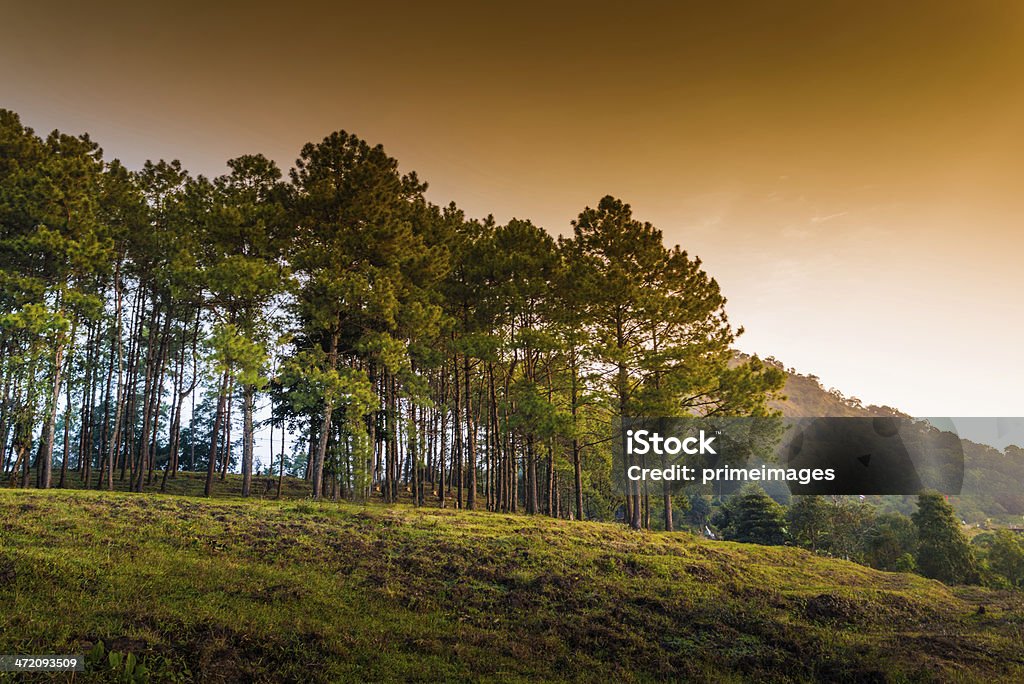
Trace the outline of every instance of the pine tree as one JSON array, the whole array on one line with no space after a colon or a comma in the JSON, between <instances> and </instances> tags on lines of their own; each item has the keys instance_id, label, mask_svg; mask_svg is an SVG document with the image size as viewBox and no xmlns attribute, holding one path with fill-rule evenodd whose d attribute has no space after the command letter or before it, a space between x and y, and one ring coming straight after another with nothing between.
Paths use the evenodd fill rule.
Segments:
<instances>
[{"instance_id":1,"label":"pine tree","mask_svg":"<svg viewBox=\"0 0 1024 684\"><path fill-rule=\"evenodd\" d=\"M568 247L574 287L580 291L585 326L593 337L591 352L596 363L608 370L603 383L613 417L703 415L766 415L765 399L783 384L785 374L756 360L730 369L731 347L737 333L730 325L724 309L725 301L716 282L701 267L701 262L677 247L666 248L661 231L632 217L631 206L607 195L593 208L587 207L573 223L574 236ZM633 528L649 525L647 495L633 482L626 496L627 519ZM667 488L664 492L665 528L672 530L672 501Z\"/></svg>"},{"instance_id":2,"label":"pine tree","mask_svg":"<svg viewBox=\"0 0 1024 684\"><path fill-rule=\"evenodd\" d=\"M725 538L734 541L767 545L780 545L785 542L786 532L785 521L782 507L769 497L759 485L746 485L727 503L726 510L727 522L723 530Z\"/></svg>"},{"instance_id":3,"label":"pine tree","mask_svg":"<svg viewBox=\"0 0 1024 684\"><path fill-rule=\"evenodd\" d=\"M414 174L400 175L397 162L379 146L373 146L344 131L329 135L319 144L306 144L291 176L296 194L293 209L298 226L292 261L301 282L295 311L303 326L301 339L308 347L298 352L304 354L313 384L324 390L311 471L314 498L322 495L324 466L333 434L333 415L339 401L362 394L361 387L379 385L382 391L387 445L387 498L392 501L397 493L400 415L397 378L412 373L407 339L402 339L400 329L410 298L418 301L415 277L431 268L425 264L435 256L412 226L426 187ZM357 422L350 416L349 426Z\"/></svg>"},{"instance_id":4,"label":"pine tree","mask_svg":"<svg viewBox=\"0 0 1024 684\"><path fill-rule=\"evenodd\" d=\"M950 584L977 582L977 569L974 554L956 519L954 510L941 494L934 492L926 492L918 495L917 508L912 518L917 529L918 543L916 559L919 572L925 576Z\"/></svg>"},{"instance_id":5,"label":"pine tree","mask_svg":"<svg viewBox=\"0 0 1024 684\"><path fill-rule=\"evenodd\" d=\"M243 419L242 496L249 496L251 487L254 443L253 414L256 394L268 381L266 373L272 351L267 343L278 338L277 320L273 316L275 298L283 294L287 285L288 272L283 264L285 241L289 227L285 207L287 188L280 182L281 172L273 162L260 155L250 155L228 161L231 173L216 179L214 200L206 234L207 265L203 276L211 297L207 307L215 314L214 331L211 341L214 352L222 367L242 389Z\"/></svg>"}]
</instances>

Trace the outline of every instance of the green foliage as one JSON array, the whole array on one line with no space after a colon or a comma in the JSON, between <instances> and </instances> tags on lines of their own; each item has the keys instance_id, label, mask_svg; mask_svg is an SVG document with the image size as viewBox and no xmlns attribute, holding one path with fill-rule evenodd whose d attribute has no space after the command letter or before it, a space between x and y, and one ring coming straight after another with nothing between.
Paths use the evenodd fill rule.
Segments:
<instances>
[{"instance_id":1,"label":"green foliage","mask_svg":"<svg viewBox=\"0 0 1024 684\"><path fill-rule=\"evenodd\" d=\"M511 386L509 400L514 406L514 412L509 422L511 428L523 434L529 434L541 439L548 439L558 436L570 436L572 431L571 416L554 405L546 398L544 389L534 382L521 377Z\"/></svg>"},{"instance_id":2,"label":"green foliage","mask_svg":"<svg viewBox=\"0 0 1024 684\"><path fill-rule=\"evenodd\" d=\"M245 335L235 323L218 323L213 328L207 341L210 351L211 370L216 374L228 372L241 384L262 388L267 383L267 378L261 374L268 359L268 350L261 340Z\"/></svg>"},{"instance_id":3,"label":"green foliage","mask_svg":"<svg viewBox=\"0 0 1024 684\"><path fill-rule=\"evenodd\" d=\"M828 537L828 511L823 499L817 495L798 496L787 510L786 516L788 533L796 544L814 551L821 547Z\"/></svg>"},{"instance_id":4,"label":"green foliage","mask_svg":"<svg viewBox=\"0 0 1024 684\"><path fill-rule=\"evenodd\" d=\"M910 563L917 545L917 531L911 519L899 513L888 512L877 515L871 528L866 535L865 546L865 562L872 567L891 571L908 571L916 569L916 562Z\"/></svg>"},{"instance_id":5,"label":"green foliage","mask_svg":"<svg viewBox=\"0 0 1024 684\"><path fill-rule=\"evenodd\" d=\"M698 528L699 531L703 533L704 527L708 525L711 519L712 511L711 501L708 495L694 493L689 495L685 513L685 518L688 523Z\"/></svg>"},{"instance_id":6,"label":"green foliage","mask_svg":"<svg viewBox=\"0 0 1024 684\"><path fill-rule=\"evenodd\" d=\"M312 349L302 351L284 361L279 372L280 381L285 385L297 388L290 395L293 407L298 411L321 406L326 402L351 408L357 416L365 415L377 402L377 396L365 372L357 369L332 367L323 350Z\"/></svg>"},{"instance_id":7,"label":"green foliage","mask_svg":"<svg viewBox=\"0 0 1024 684\"><path fill-rule=\"evenodd\" d=\"M701 261L677 247L668 248L659 229L633 218L631 206L607 195L593 208L587 207L573 223L573 239L561 242L565 255L564 286L575 292L569 299L578 309L580 322L590 333L586 351L604 370L599 386L612 417L710 415L769 415L765 402L784 383L784 373L757 360L730 368L732 342L743 330L733 331L724 310L725 300L716 281L701 268ZM627 518L634 528L641 526L640 492L627 496Z\"/></svg>"},{"instance_id":8,"label":"green foliage","mask_svg":"<svg viewBox=\"0 0 1024 684\"><path fill-rule=\"evenodd\" d=\"M757 485L749 484L743 487L740 492L732 496L722 508L716 523L723 533L725 539L748 543L771 545L779 545L784 543L786 536L785 518L783 509Z\"/></svg>"},{"instance_id":9,"label":"green foliage","mask_svg":"<svg viewBox=\"0 0 1024 684\"><path fill-rule=\"evenodd\" d=\"M1018 587L1024 587L1024 545L1018 535L1009 530L1002 529L995 532L985 555L990 570L1004 579L1009 586Z\"/></svg>"},{"instance_id":10,"label":"green foliage","mask_svg":"<svg viewBox=\"0 0 1024 684\"><path fill-rule=\"evenodd\" d=\"M817 495L797 496L787 511L788 532L795 543L813 551L862 563L878 569L893 571L913 571L916 566L913 555L917 547L916 530L911 520L901 514L893 512L878 512L873 506L838 497L831 500Z\"/></svg>"},{"instance_id":11,"label":"green foliage","mask_svg":"<svg viewBox=\"0 0 1024 684\"><path fill-rule=\"evenodd\" d=\"M838 497L827 506L828 524L828 536L826 550L831 556L865 563L868 551L867 544L875 522L875 509L869 504Z\"/></svg>"},{"instance_id":12,"label":"green foliage","mask_svg":"<svg viewBox=\"0 0 1024 684\"><path fill-rule=\"evenodd\" d=\"M976 582L978 578L978 570L973 552L957 521L952 508L940 493L926 492L918 496L918 508L912 517L917 530L918 543L916 559L919 572L925 576L952 584Z\"/></svg>"},{"instance_id":13,"label":"green foliage","mask_svg":"<svg viewBox=\"0 0 1024 684\"><path fill-rule=\"evenodd\" d=\"M172 683L192 681L191 672L186 663L173 661L159 655L144 655L141 659L131 652L125 653L113 650L108 650L103 640L98 640L85 656L86 674L104 682L116 682L120 684L147 684L151 682Z\"/></svg>"},{"instance_id":14,"label":"green foliage","mask_svg":"<svg viewBox=\"0 0 1024 684\"><path fill-rule=\"evenodd\" d=\"M898 572L916 572L917 568L915 556L908 552L901 555L897 560L895 564L895 570Z\"/></svg>"}]
</instances>

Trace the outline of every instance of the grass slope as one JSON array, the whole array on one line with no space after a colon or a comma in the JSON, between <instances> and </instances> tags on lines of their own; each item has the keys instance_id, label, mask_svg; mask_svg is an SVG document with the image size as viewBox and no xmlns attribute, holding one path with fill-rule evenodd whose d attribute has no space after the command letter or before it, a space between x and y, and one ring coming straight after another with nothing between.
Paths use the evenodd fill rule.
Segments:
<instances>
[{"instance_id":1,"label":"grass slope","mask_svg":"<svg viewBox=\"0 0 1024 684\"><path fill-rule=\"evenodd\" d=\"M159 493L183 496L203 496L207 474L202 472L181 471L163 481L163 471L154 471L153 480L144 483L144 493ZM216 498L241 498L242 478L241 474L229 473L223 479L217 474L213 480L212 495ZM310 498L312 491L310 482L301 478L285 476L281 484L281 499ZM251 497L255 499L277 498L278 476L253 475L251 489ZM78 471L69 471L66 475L64 489L96 489L97 476L94 472L90 486L86 487ZM121 478L116 473L113 481L114 491L127 492L130 488L129 477ZM36 469L30 472L29 483L34 486L36 479ZM53 487L58 488L59 472L53 478ZM5 478L0 481L0 486L7 486L11 482ZM105 491L105 485L99 489Z\"/></svg>"},{"instance_id":2,"label":"grass slope","mask_svg":"<svg viewBox=\"0 0 1024 684\"><path fill-rule=\"evenodd\" d=\"M949 587L911 575L885 573L791 549L706 541L684 534L637 533L615 525L444 510L288 501L203 500L180 497L99 492L0 490L0 653L82 653L101 639L109 649L143 658L156 681L393 681L526 680L645 681L670 678L721 681L1011 681L1024 679L1024 598L1019 594ZM91 672L74 681L107 681L111 674Z\"/></svg>"}]
</instances>

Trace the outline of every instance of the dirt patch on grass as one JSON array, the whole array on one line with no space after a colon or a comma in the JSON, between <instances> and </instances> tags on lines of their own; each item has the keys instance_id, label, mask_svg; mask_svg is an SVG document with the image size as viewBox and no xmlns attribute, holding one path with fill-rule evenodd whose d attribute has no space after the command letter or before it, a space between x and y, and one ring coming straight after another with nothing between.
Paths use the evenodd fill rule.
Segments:
<instances>
[{"instance_id":1,"label":"dirt patch on grass","mask_svg":"<svg viewBox=\"0 0 1024 684\"><path fill-rule=\"evenodd\" d=\"M864 618L864 612L857 602L832 594L820 594L820 595L807 599L803 606L803 616L813 621L836 622L853 622Z\"/></svg>"},{"instance_id":2,"label":"dirt patch on grass","mask_svg":"<svg viewBox=\"0 0 1024 684\"><path fill-rule=\"evenodd\" d=\"M0 589L3 589L14 584L17 576L14 562L8 559L0 558Z\"/></svg>"}]
</instances>

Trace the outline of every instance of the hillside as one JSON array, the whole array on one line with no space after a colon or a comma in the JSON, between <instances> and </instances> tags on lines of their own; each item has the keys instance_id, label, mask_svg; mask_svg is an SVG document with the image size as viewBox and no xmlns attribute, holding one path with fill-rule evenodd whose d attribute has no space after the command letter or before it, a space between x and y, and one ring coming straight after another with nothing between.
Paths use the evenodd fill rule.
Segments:
<instances>
[{"instance_id":1,"label":"hillside","mask_svg":"<svg viewBox=\"0 0 1024 684\"><path fill-rule=\"evenodd\" d=\"M582 681L641 681L656 678L877 681L901 675L912 681L1018 679L1024 675L1024 595L950 587L912 575L885 573L793 549L706 541L684 534L636 533L614 525L495 514L327 503L213 500L115 493L3 490L0 501L0 653L87 652L101 639L109 650L141 657L157 681L396 681L564 679ZM106 670L74 681L107 681L112 674Z\"/></svg>"},{"instance_id":2,"label":"hillside","mask_svg":"<svg viewBox=\"0 0 1024 684\"><path fill-rule=\"evenodd\" d=\"M788 368L780 361L770 356L762 360L767 364L774 366L785 372L786 378L781 396L769 401L769 406L789 418L818 417L855 417L905 415L893 408L886 406L865 405L856 397L847 397L838 389L826 389L817 376L798 373L794 368ZM750 355L736 351L730 364L734 366L750 359Z\"/></svg>"},{"instance_id":3,"label":"hillside","mask_svg":"<svg viewBox=\"0 0 1024 684\"><path fill-rule=\"evenodd\" d=\"M281 479L281 497L277 496L278 476L253 475L251 494L253 499L311 499L311 487L309 481L299 477L286 476ZM179 471L162 482L159 472L152 482L144 485L144 493L163 494L192 497L202 497L204 492L206 472ZM227 473L224 479L217 475L213 480L212 497L219 499L241 499L242 477L239 473ZM69 470L62 488L78 490L86 489L79 471ZM113 482L115 492L130 492L130 479L115 477ZM32 468L29 479L30 484L34 484L37 472ZM0 481L0 486L5 486L10 483L5 479ZM95 487L96 479L94 474L91 487Z\"/></svg>"},{"instance_id":4,"label":"hillside","mask_svg":"<svg viewBox=\"0 0 1024 684\"><path fill-rule=\"evenodd\" d=\"M1020 526L1024 515L1024 449L1013 445L1001 450L962 437L965 463L965 477L960 495L951 497L951 501L961 518L972 524ZM831 416L842 417L905 416L903 412L888 406L865 405L855 397L847 397L838 390L824 388L816 376L801 374L770 357L764 361L786 371L786 382L781 396L769 402L771 408L790 418ZM868 497L871 502L909 514L914 508L913 497ZM737 352L734 364L749 357Z\"/></svg>"}]
</instances>

